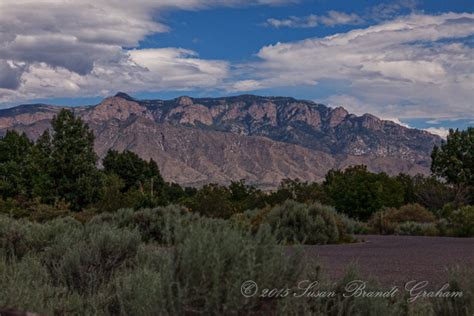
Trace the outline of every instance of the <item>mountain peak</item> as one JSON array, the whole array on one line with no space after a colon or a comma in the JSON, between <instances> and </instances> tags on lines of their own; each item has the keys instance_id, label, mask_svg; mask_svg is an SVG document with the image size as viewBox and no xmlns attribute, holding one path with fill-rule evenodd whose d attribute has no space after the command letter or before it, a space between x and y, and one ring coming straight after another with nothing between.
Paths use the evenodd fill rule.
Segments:
<instances>
[{"instance_id":1,"label":"mountain peak","mask_svg":"<svg viewBox=\"0 0 474 316\"><path fill-rule=\"evenodd\" d=\"M177 103L182 106L186 106L193 105L193 99L187 96L182 96L177 98Z\"/></svg>"},{"instance_id":2,"label":"mountain peak","mask_svg":"<svg viewBox=\"0 0 474 316\"><path fill-rule=\"evenodd\" d=\"M329 123L331 127L334 127L340 124L349 114L347 110L342 107L337 107L333 109L332 109L330 113L330 118Z\"/></svg>"},{"instance_id":3,"label":"mountain peak","mask_svg":"<svg viewBox=\"0 0 474 316\"><path fill-rule=\"evenodd\" d=\"M135 101L135 99L126 93L122 92L117 92L119 93L116 93L114 97L116 97L124 99L130 101Z\"/></svg>"},{"instance_id":4,"label":"mountain peak","mask_svg":"<svg viewBox=\"0 0 474 316\"><path fill-rule=\"evenodd\" d=\"M146 108L141 105L134 99L127 95L123 93L119 93L114 96L105 98L102 102L95 106L91 108L84 114L84 118L90 120L100 121L104 121L112 119L116 119L122 121L127 120L130 116L135 115L140 115L147 116Z\"/></svg>"}]
</instances>

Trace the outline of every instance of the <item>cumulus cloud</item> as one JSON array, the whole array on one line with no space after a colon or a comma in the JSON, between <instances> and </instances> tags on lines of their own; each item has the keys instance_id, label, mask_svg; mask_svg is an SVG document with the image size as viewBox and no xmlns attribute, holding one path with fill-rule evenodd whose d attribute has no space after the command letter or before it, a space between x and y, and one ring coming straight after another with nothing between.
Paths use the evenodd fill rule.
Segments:
<instances>
[{"instance_id":1,"label":"cumulus cloud","mask_svg":"<svg viewBox=\"0 0 474 316\"><path fill-rule=\"evenodd\" d=\"M277 28L283 27L298 28L308 28L315 27L319 25L331 26L340 25L354 25L363 23L364 21L361 17L354 13L349 14L342 12L331 10L325 15L312 15L301 17L292 16L286 19L279 19L271 18L267 19L265 25Z\"/></svg>"},{"instance_id":2,"label":"cumulus cloud","mask_svg":"<svg viewBox=\"0 0 474 316\"><path fill-rule=\"evenodd\" d=\"M178 48L147 50L127 50L139 47L139 42L151 34L170 31L167 26L157 21L161 12L168 10L190 10L203 9L215 6L277 5L294 0L153 0L127 1L91 0L64 1L60 0L1 0L0 5L0 102L36 98L95 95L117 90L125 85L127 91L198 88L215 85L227 75L228 65L223 61L199 59L195 52Z\"/></svg>"},{"instance_id":3,"label":"cumulus cloud","mask_svg":"<svg viewBox=\"0 0 474 316\"><path fill-rule=\"evenodd\" d=\"M430 133L437 135L445 139L446 139L449 133L449 129L447 129L443 127L438 128L432 127L424 129L424 130L429 132Z\"/></svg>"},{"instance_id":4,"label":"cumulus cloud","mask_svg":"<svg viewBox=\"0 0 474 316\"><path fill-rule=\"evenodd\" d=\"M24 67L13 64L0 59L0 89L16 89L20 86L21 80L21 75L23 71Z\"/></svg>"},{"instance_id":5,"label":"cumulus cloud","mask_svg":"<svg viewBox=\"0 0 474 316\"><path fill-rule=\"evenodd\" d=\"M245 78L262 87L273 87L295 85L312 85L325 80L342 80L351 82L349 86L339 93L359 99L367 112L393 117L423 117L436 115L446 117L473 115L472 108L474 74L474 48L466 44L463 38L474 35L474 14L466 13L448 13L435 16L413 14L365 28L350 31L321 38L312 38L301 41L275 44L263 47L258 53L259 61L248 65L250 75ZM231 88L239 87L238 81Z\"/></svg>"}]
</instances>

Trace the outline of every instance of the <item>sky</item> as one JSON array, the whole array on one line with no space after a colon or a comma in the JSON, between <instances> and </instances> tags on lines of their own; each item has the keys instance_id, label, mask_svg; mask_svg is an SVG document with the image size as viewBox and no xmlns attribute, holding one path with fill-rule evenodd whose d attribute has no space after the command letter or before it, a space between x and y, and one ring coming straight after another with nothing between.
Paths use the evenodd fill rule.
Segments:
<instances>
[{"instance_id":1,"label":"sky","mask_svg":"<svg viewBox=\"0 0 474 316\"><path fill-rule=\"evenodd\" d=\"M358 115L369 113L412 127L425 129L444 136L449 128L465 128L474 124L474 0L431 1L423 0L376 1L294 0L138 0L134 1L98 0L0 0L0 109L26 103L42 103L66 105L95 104L104 97L123 91L137 98L172 98L182 95L197 97L248 94L287 96L323 103L332 107L341 106Z\"/></svg>"}]
</instances>

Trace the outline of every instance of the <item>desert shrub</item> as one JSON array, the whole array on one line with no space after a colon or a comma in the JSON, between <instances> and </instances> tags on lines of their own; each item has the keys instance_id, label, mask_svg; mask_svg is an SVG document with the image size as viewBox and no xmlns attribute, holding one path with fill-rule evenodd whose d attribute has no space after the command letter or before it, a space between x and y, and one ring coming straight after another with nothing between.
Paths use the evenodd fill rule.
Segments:
<instances>
[{"instance_id":1,"label":"desert shrub","mask_svg":"<svg viewBox=\"0 0 474 316\"><path fill-rule=\"evenodd\" d=\"M337 282L332 282L323 278L319 283L321 288L334 293L332 297L317 297L287 298L287 304L280 306L279 314L286 315L325 315L329 316L344 315L367 315L374 316L385 315L390 316L407 315L403 309L406 304L401 298L389 299L373 297L353 296L346 296L347 292L345 289L348 283L355 280L360 280L360 276L354 266L349 266L344 275ZM374 282L368 281L366 291L377 290L381 288ZM321 280L318 278L311 278L311 280ZM420 314L424 316L429 314Z\"/></svg>"},{"instance_id":2,"label":"desert shrub","mask_svg":"<svg viewBox=\"0 0 474 316\"><path fill-rule=\"evenodd\" d=\"M0 306L18 310L31 311L48 314L53 314L52 304L59 304L59 301L53 302L52 298L59 298L55 293L55 289L49 282L49 276L47 271L41 264L38 258L30 257L26 257L19 261L6 261L5 258L0 256L0 282L2 285L0 288Z\"/></svg>"},{"instance_id":3,"label":"desert shrub","mask_svg":"<svg viewBox=\"0 0 474 316\"><path fill-rule=\"evenodd\" d=\"M4 216L0 216L0 246L3 253L7 258L20 258L24 256L28 251L28 244L27 240L28 236L28 226L31 226L31 224L26 222L20 222Z\"/></svg>"},{"instance_id":4,"label":"desert shrub","mask_svg":"<svg viewBox=\"0 0 474 316\"><path fill-rule=\"evenodd\" d=\"M369 229L368 225L364 222L351 218L347 215L343 213L337 213L337 218L342 222L347 233L348 234L365 234L369 233Z\"/></svg>"},{"instance_id":5,"label":"desert shrub","mask_svg":"<svg viewBox=\"0 0 474 316\"><path fill-rule=\"evenodd\" d=\"M463 293L462 297L437 298L431 300L431 305L433 312L433 314L442 316L461 315L471 315L474 310L474 273L471 268L459 267L451 267L448 269L449 275L449 291L459 291Z\"/></svg>"},{"instance_id":6,"label":"desert shrub","mask_svg":"<svg viewBox=\"0 0 474 316\"><path fill-rule=\"evenodd\" d=\"M386 210L385 215L390 222L399 223L410 221L421 223L425 223L434 222L436 218L433 213L429 211L421 205L417 204L407 204L397 209L391 208Z\"/></svg>"},{"instance_id":7,"label":"desert shrub","mask_svg":"<svg viewBox=\"0 0 474 316\"><path fill-rule=\"evenodd\" d=\"M235 214L230 218L230 222L237 227L241 229L248 230L254 233L260 229L261 225L265 223L266 218L268 214L272 208L269 206L264 207L266 208L258 209L248 210L244 212Z\"/></svg>"},{"instance_id":8,"label":"desert shrub","mask_svg":"<svg viewBox=\"0 0 474 316\"><path fill-rule=\"evenodd\" d=\"M0 255L0 281L2 285L0 288L0 307L12 310L28 312L34 312L31 315L104 315L99 310L103 303L105 293L98 293L94 296L86 296L74 291L70 291L67 287L61 286L56 286L52 281L51 276L47 268L43 265L39 256L34 256L28 255L17 261L4 260ZM18 313L18 315L28 315L22 313Z\"/></svg>"},{"instance_id":9,"label":"desert shrub","mask_svg":"<svg viewBox=\"0 0 474 316\"><path fill-rule=\"evenodd\" d=\"M22 256L7 257L2 245L0 256L0 306L47 315L225 315L268 314L297 315L469 315L473 308L474 282L472 277L456 276L451 282L453 289L459 289L465 293L462 299L433 299L407 306L402 296L393 299L354 297L344 297L343 287L349 281L358 279L357 275L349 273L335 284L323 276L319 264L303 256L301 247L286 248L278 245L278 240L264 220L256 231L241 229L232 221L195 217L188 222L188 214L181 215L186 225L164 226L161 234L174 236L172 247L164 247L150 237L145 243L132 219L136 212L126 210L113 214L102 214L83 225L69 217L42 223L32 223L22 220L0 217L0 234L5 235L6 228L17 224L16 230L21 231L25 246ZM240 293L242 281L253 280L262 288L294 288L302 280L320 281L320 289L336 291L336 297L330 298L302 297L275 298L245 297ZM333 216L330 209L315 205L306 207L308 213L315 214L310 208L324 209Z\"/></svg>"},{"instance_id":10,"label":"desert shrub","mask_svg":"<svg viewBox=\"0 0 474 316\"><path fill-rule=\"evenodd\" d=\"M58 217L62 217L70 215L69 205L62 200L58 200L52 204L42 204L39 199L27 200L9 198L5 200L0 199L0 213L7 214L14 218L27 218L34 221L45 222L43 221L51 220Z\"/></svg>"},{"instance_id":11,"label":"desert shrub","mask_svg":"<svg viewBox=\"0 0 474 316\"><path fill-rule=\"evenodd\" d=\"M449 213L447 218L452 232L455 236L464 237L474 236L474 206L465 206L450 212Z\"/></svg>"},{"instance_id":12,"label":"desert shrub","mask_svg":"<svg viewBox=\"0 0 474 316\"><path fill-rule=\"evenodd\" d=\"M139 245L140 239L138 232L125 229L119 229L111 225L90 225L83 229L82 234L74 236L65 236L46 250L42 257L44 266L47 267L52 279L56 285L66 286L69 290L78 292L82 294L96 291L104 282L108 281L113 274L118 269L128 260L134 257L137 251Z\"/></svg>"},{"instance_id":13,"label":"desert shrub","mask_svg":"<svg viewBox=\"0 0 474 316\"><path fill-rule=\"evenodd\" d=\"M438 231L440 236L446 236L450 235L450 233L449 222L444 218L440 218L436 223L436 227Z\"/></svg>"},{"instance_id":14,"label":"desert shrub","mask_svg":"<svg viewBox=\"0 0 474 316\"><path fill-rule=\"evenodd\" d=\"M331 207L322 205L318 203L313 204L309 206L305 204L292 201L288 201L283 204L275 207L269 212L264 221L269 224L280 242L286 243L287 242L292 243L292 242L312 244L319 244L336 243L339 239L339 233L335 217L335 212Z\"/></svg>"},{"instance_id":15,"label":"desert shrub","mask_svg":"<svg viewBox=\"0 0 474 316\"><path fill-rule=\"evenodd\" d=\"M432 223L421 223L408 221L400 224L395 228L395 234L401 235L424 236L436 236L440 234L436 224Z\"/></svg>"},{"instance_id":16,"label":"desert shrub","mask_svg":"<svg viewBox=\"0 0 474 316\"><path fill-rule=\"evenodd\" d=\"M373 232L388 234L394 233L397 228L398 224L406 222L427 223L435 222L436 218L433 213L427 210L422 206L418 204L408 204L398 208L386 208L372 215L368 222L369 226Z\"/></svg>"},{"instance_id":17,"label":"desert shrub","mask_svg":"<svg viewBox=\"0 0 474 316\"><path fill-rule=\"evenodd\" d=\"M24 219L16 220L4 216L0 216L0 249L7 258L20 258L29 253L39 253L59 240L65 238L65 235L78 235L82 225L73 219L68 217L64 218L58 218L43 224L28 221Z\"/></svg>"},{"instance_id":18,"label":"desert shrub","mask_svg":"<svg viewBox=\"0 0 474 316\"><path fill-rule=\"evenodd\" d=\"M154 241L163 244L174 244L174 231L179 227L188 225L199 218L199 215L190 213L182 206L171 205L164 207L158 207L151 209L146 209L135 211L132 209L122 209L114 213L106 213L98 215L91 220L91 223L112 223L121 228L127 228L132 229L137 228L144 242Z\"/></svg>"},{"instance_id":19,"label":"desert shrub","mask_svg":"<svg viewBox=\"0 0 474 316\"><path fill-rule=\"evenodd\" d=\"M369 229L371 233L386 234L391 234L395 231L397 224L388 220L389 219L385 216L386 214L385 210L383 211L379 211L373 214L368 221Z\"/></svg>"},{"instance_id":20,"label":"desert shrub","mask_svg":"<svg viewBox=\"0 0 474 316\"><path fill-rule=\"evenodd\" d=\"M194 314L216 315L223 314L244 314L259 310L264 302L257 298L247 299L240 292L241 284L248 279L267 287L281 287L295 282L302 274L305 265L298 254L289 257L282 248L278 247L275 237L264 227L255 234L235 228L224 220L212 220L203 218L189 226L187 230L180 233L181 237L173 248L144 249L138 256L141 268L136 270L132 274L126 273L117 276L112 286L112 299L109 305L109 311L113 313L146 315L171 314L175 315ZM153 293L153 300L148 294Z\"/></svg>"}]
</instances>

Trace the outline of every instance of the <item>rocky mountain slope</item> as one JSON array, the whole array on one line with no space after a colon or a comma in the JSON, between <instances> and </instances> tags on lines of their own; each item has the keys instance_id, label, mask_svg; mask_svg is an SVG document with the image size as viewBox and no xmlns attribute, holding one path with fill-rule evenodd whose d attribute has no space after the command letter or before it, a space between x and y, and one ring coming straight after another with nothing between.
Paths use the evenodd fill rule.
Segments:
<instances>
[{"instance_id":1,"label":"rocky mountain slope","mask_svg":"<svg viewBox=\"0 0 474 316\"><path fill-rule=\"evenodd\" d=\"M390 121L381 120L369 114L358 116L349 113L341 107L333 109L313 102L284 97L265 97L246 95L232 97L195 99L185 96L170 100L136 100L122 92L94 106L75 107L74 111L86 121L96 134L96 149L101 158L109 148L120 150L129 149L148 159L152 158L157 161L166 180L188 185L197 185L209 182L224 183L242 178L265 187L274 187L285 177L312 181L322 179L330 168L342 168L354 164L366 164L372 171L383 171L393 174L400 172L411 173L428 173L431 151L434 145L440 142L440 138L424 131L406 128ZM49 125L49 121L61 108L56 106L37 104L20 106L0 111L0 135L8 129L24 130L30 137L37 138Z\"/></svg>"}]
</instances>

